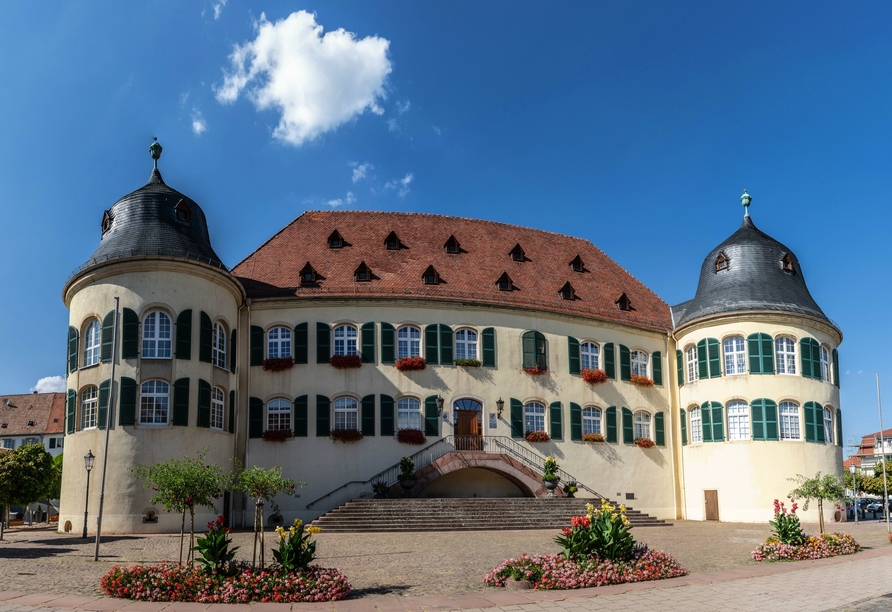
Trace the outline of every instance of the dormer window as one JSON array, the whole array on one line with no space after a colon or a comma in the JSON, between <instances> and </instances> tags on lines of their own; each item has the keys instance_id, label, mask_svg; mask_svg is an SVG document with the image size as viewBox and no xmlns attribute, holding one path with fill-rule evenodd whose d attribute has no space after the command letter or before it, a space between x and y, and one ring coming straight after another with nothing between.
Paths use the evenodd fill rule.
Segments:
<instances>
[{"instance_id":1,"label":"dormer window","mask_svg":"<svg viewBox=\"0 0 892 612\"><path fill-rule=\"evenodd\" d=\"M503 273L499 278L496 283L500 291L511 291L515 288L512 281L507 273Z\"/></svg>"},{"instance_id":2,"label":"dormer window","mask_svg":"<svg viewBox=\"0 0 892 612\"><path fill-rule=\"evenodd\" d=\"M446 252L450 254L457 254L461 253L461 248L459 243L453 235L451 235L444 245Z\"/></svg>"},{"instance_id":3,"label":"dormer window","mask_svg":"<svg viewBox=\"0 0 892 612\"><path fill-rule=\"evenodd\" d=\"M429 285L435 285L440 284L441 280L439 275L433 266L431 265L424 271L423 276L423 280L424 284Z\"/></svg>"},{"instance_id":4,"label":"dormer window","mask_svg":"<svg viewBox=\"0 0 892 612\"><path fill-rule=\"evenodd\" d=\"M32 420L29 420L27 424L28 427L33 427L35 424L36 423Z\"/></svg>"},{"instance_id":5,"label":"dormer window","mask_svg":"<svg viewBox=\"0 0 892 612\"><path fill-rule=\"evenodd\" d=\"M401 242L395 232L391 232L385 240L385 245L388 250L401 250L402 246Z\"/></svg>"},{"instance_id":6,"label":"dormer window","mask_svg":"<svg viewBox=\"0 0 892 612\"><path fill-rule=\"evenodd\" d=\"M716 272L728 269L728 260L726 256L721 252L717 257L715 263L715 268Z\"/></svg>"},{"instance_id":7,"label":"dormer window","mask_svg":"<svg viewBox=\"0 0 892 612\"><path fill-rule=\"evenodd\" d=\"M578 254L569 264L571 268L574 272L585 272L585 266L583 261Z\"/></svg>"},{"instance_id":8,"label":"dormer window","mask_svg":"<svg viewBox=\"0 0 892 612\"><path fill-rule=\"evenodd\" d=\"M618 306L620 310L624 311L628 311L632 309L630 300L624 292L615 302Z\"/></svg>"},{"instance_id":9,"label":"dormer window","mask_svg":"<svg viewBox=\"0 0 892 612\"><path fill-rule=\"evenodd\" d=\"M354 273L354 277L357 282L367 282L371 281L373 276L371 271L369 267L362 261L359 266Z\"/></svg>"},{"instance_id":10,"label":"dormer window","mask_svg":"<svg viewBox=\"0 0 892 612\"><path fill-rule=\"evenodd\" d=\"M309 261L305 265L300 272L300 279L301 285L308 285L316 283L318 279L318 274L312 266Z\"/></svg>"},{"instance_id":11,"label":"dormer window","mask_svg":"<svg viewBox=\"0 0 892 612\"><path fill-rule=\"evenodd\" d=\"M181 199L175 207L175 211L177 220L181 222L188 223L191 221L191 212L189 207L185 200Z\"/></svg>"},{"instance_id":12,"label":"dormer window","mask_svg":"<svg viewBox=\"0 0 892 612\"><path fill-rule=\"evenodd\" d=\"M559 291L559 292L563 300L575 300L576 296L575 291L570 282L568 281L563 285Z\"/></svg>"},{"instance_id":13,"label":"dormer window","mask_svg":"<svg viewBox=\"0 0 892 612\"><path fill-rule=\"evenodd\" d=\"M521 247L518 242L510 252L510 254L513 260L518 262L522 262L526 260L525 253Z\"/></svg>"},{"instance_id":14,"label":"dormer window","mask_svg":"<svg viewBox=\"0 0 892 612\"><path fill-rule=\"evenodd\" d=\"M338 249L346 246L346 243L342 237L337 230L334 230L328 238L328 242L329 248Z\"/></svg>"},{"instance_id":15,"label":"dormer window","mask_svg":"<svg viewBox=\"0 0 892 612\"><path fill-rule=\"evenodd\" d=\"M102 234L106 233L110 229L112 222L112 217L107 209L104 213L101 224L101 228Z\"/></svg>"},{"instance_id":16,"label":"dormer window","mask_svg":"<svg viewBox=\"0 0 892 612\"><path fill-rule=\"evenodd\" d=\"M794 270L793 263L793 259L789 253L784 255L782 259L782 269L787 272L793 272Z\"/></svg>"}]
</instances>

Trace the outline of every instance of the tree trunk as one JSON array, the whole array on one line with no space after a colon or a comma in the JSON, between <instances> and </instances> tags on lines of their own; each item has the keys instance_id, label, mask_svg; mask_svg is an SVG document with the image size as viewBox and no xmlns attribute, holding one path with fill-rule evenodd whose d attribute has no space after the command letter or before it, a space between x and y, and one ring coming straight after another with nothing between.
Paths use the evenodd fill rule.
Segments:
<instances>
[{"instance_id":1,"label":"tree trunk","mask_svg":"<svg viewBox=\"0 0 892 612\"><path fill-rule=\"evenodd\" d=\"M264 505L262 500L259 505L260 511L259 516L260 538L260 566L262 570L264 568L265 560L265 541L264 518Z\"/></svg>"},{"instance_id":2,"label":"tree trunk","mask_svg":"<svg viewBox=\"0 0 892 612\"><path fill-rule=\"evenodd\" d=\"M254 522L253 526L254 536L254 541L252 563L252 569L256 569L257 554L258 534L258 523L257 525L258 508L255 503Z\"/></svg>"},{"instance_id":3,"label":"tree trunk","mask_svg":"<svg viewBox=\"0 0 892 612\"><path fill-rule=\"evenodd\" d=\"M822 506L822 499L818 498L819 526L820 534L824 536L824 518Z\"/></svg>"},{"instance_id":4,"label":"tree trunk","mask_svg":"<svg viewBox=\"0 0 892 612\"><path fill-rule=\"evenodd\" d=\"M188 559L190 563L194 562L194 506L190 506L190 541Z\"/></svg>"},{"instance_id":5,"label":"tree trunk","mask_svg":"<svg viewBox=\"0 0 892 612\"><path fill-rule=\"evenodd\" d=\"M184 505L182 512L180 540L179 565L183 565L183 551L184 537L185 515L186 510Z\"/></svg>"}]
</instances>

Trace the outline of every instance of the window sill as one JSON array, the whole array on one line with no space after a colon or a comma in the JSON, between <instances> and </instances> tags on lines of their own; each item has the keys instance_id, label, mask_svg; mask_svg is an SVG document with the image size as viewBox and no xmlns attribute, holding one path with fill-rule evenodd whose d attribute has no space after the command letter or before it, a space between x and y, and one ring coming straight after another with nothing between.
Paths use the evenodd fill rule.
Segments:
<instances>
[{"instance_id":1,"label":"window sill","mask_svg":"<svg viewBox=\"0 0 892 612\"><path fill-rule=\"evenodd\" d=\"M81 366L77 371L81 371L88 370L94 368L96 368L101 365L101 362L98 362L94 364Z\"/></svg>"},{"instance_id":2,"label":"window sill","mask_svg":"<svg viewBox=\"0 0 892 612\"><path fill-rule=\"evenodd\" d=\"M163 360L167 361L172 360L172 357L154 357L140 356L141 359L146 360Z\"/></svg>"},{"instance_id":3,"label":"window sill","mask_svg":"<svg viewBox=\"0 0 892 612\"><path fill-rule=\"evenodd\" d=\"M229 370L228 366L221 366L217 364L213 364L214 367L220 369L224 371L229 372Z\"/></svg>"},{"instance_id":4,"label":"window sill","mask_svg":"<svg viewBox=\"0 0 892 612\"><path fill-rule=\"evenodd\" d=\"M170 423L138 423L135 425L139 428L157 428L170 427Z\"/></svg>"}]
</instances>

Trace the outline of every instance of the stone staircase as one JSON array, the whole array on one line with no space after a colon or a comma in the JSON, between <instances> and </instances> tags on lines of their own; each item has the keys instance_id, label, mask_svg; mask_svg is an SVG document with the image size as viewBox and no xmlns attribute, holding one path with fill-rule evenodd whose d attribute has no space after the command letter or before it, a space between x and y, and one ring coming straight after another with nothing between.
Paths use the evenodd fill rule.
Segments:
<instances>
[{"instance_id":1,"label":"stone staircase","mask_svg":"<svg viewBox=\"0 0 892 612\"><path fill-rule=\"evenodd\" d=\"M600 504L599 499L569 498L410 498L406 499L355 499L314 520L311 525L320 526L326 533L357 532L457 531L559 529L570 525L570 518L575 515L584 515L586 503ZM671 524L627 507L626 514L633 527L667 526Z\"/></svg>"}]
</instances>

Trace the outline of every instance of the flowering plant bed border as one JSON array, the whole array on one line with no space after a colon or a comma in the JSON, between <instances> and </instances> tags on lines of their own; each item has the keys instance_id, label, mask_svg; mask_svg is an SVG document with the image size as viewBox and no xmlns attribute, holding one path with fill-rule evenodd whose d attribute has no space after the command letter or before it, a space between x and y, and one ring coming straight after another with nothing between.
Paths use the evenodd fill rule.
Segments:
<instances>
[{"instance_id":1,"label":"flowering plant bed border","mask_svg":"<svg viewBox=\"0 0 892 612\"><path fill-rule=\"evenodd\" d=\"M861 546L851 535L843 533L827 533L822 535L806 537L801 544L784 544L773 536L751 553L752 558L757 561L786 561L809 560L852 554L861 551Z\"/></svg>"},{"instance_id":2,"label":"flowering plant bed border","mask_svg":"<svg viewBox=\"0 0 892 612\"><path fill-rule=\"evenodd\" d=\"M643 438L636 438L634 441L635 445L641 448L651 448L655 446L655 442L651 439L642 437Z\"/></svg>"},{"instance_id":3,"label":"flowering plant bed border","mask_svg":"<svg viewBox=\"0 0 892 612\"><path fill-rule=\"evenodd\" d=\"M548 372L547 368L540 368L538 365L534 367L522 367L522 371L526 373L534 376L543 375Z\"/></svg>"},{"instance_id":4,"label":"flowering plant bed border","mask_svg":"<svg viewBox=\"0 0 892 612\"><path fill-rule=\"evenodd\" d=\"M293 437L293 432L290 430L268 430L263 432L262 437L263 440L271 442L283 442Z\"/></svg>"},{"instance_id":5,"label":"flowering plant bed border","mask_svg":"<svg viewBox=\"0 0 892 612\"><path fill-rule=\"evenodd\" d=\"M263 361L262 368L264 371L275 372L285 371L293 368L295 364L293 357L287 357L283 358L268 358Z\"/></svg>"},{"instance_id":6,"label":"flowering plant bed border","mask_svg":"<svg viewBox=\"0 0 892 612\"><path fill-rule=\"evenodd\" d=\"M604 370L596 369L583 369L581 372L581 376L583 381L591 385L600 384L606 382L609 378L607 374Z\"/></svg>"},{"instance_id":7,"label":"flowering plant bed border","mask_svg":"<svg viewBox=\"0 0 892 612\"><path fill-rule=\"evenodd\" d=\"M396 369L402 372L411 371L420 371L426 369L426 360L422 357L405 357L397 360L395 365Z\"/></svg>"},{"instance_id":8,"label":"flowering plant bed border","mask_svg":"<svg viewBox=\"0 0 892 612\"><path fill-rule=\"evenodd\" d=\"M642 375L633 374L630 379L630 382L634 385L642 387L653 387L655 383L652 379Z\"/></svg>"},{"instance_id":9,"label":"flowering plant bed border","mask_svg":"<svg viewBox=\"0 0 892 612\"><path fill-rule=\"evenodd\" d=\"M582 437L582 441L590 443L604 442L605 438L604 434L594 433L585 433Z\"/></svg>"},{"instance_id":10,"label":"flowering plant bed border","mask_svg":"<svg viewBox=\"0 0 892 612\"><path fill-rule=\"evenodd\" d=\"M397 440L402 443L417 445L423 445L426 441L426 437L421 429L406 428L398 430L397 435Z\"/></svg>"},{"instance_id":11,"label":"flowering plant bed border","mask_svg":"<svg viewBox=\"0 0 892 612\"><path fill-rule=\"evenodd\" d=\"M352 443L361 440L364 436L362 432L354 429L334 429L330 431L330 436L334 442Z\"/></svg>"},{"instance_id":12,"label":"flowering plant bed border","mask_svg":"<svg viewBox=\"0 0 892 612\"><path fill-rule=\"evenodd\" d=\"M548 442L550 438L547 432L539 430L535 431L527 431L524 437L526 441L534 443L544 442Z\"/></svg>"},{"instance_id":13,"label":"flowering plant bed border","mask_svg":"<svg viewBox=\"0 0 892 612\"><path fill-rule=\"evenodd\" d=\"M333 355L330 359L330 365L337 369L349 369L360 368L362 364L361 355Z\"/></svg>"}]
</instances>

